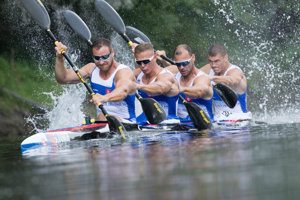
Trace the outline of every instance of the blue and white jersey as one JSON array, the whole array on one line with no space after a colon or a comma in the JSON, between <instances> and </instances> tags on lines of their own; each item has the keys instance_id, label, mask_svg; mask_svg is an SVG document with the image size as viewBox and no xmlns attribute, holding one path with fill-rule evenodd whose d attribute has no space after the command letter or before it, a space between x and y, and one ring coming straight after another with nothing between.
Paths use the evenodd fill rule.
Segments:
<instances>
[{"instance_id":1,"label":"blue and white jersey","mask_svg":"<svg viewBox=\"0 0 300 200\"><path fill-rule=\"evenodd\" d=\"M103 103L103 105L109 114L112 115L117 116L123 119L129 120L135 122L135 95L128 95L126 98L121 101L115 102L109 102ZM114 72L107 80L103 80L100 76L100 69L96 66L92 72L90 79L91 85L94 93L98 93L102 95L108 94L108 93L112 92L115 88L114 82L115 76L117 72L118 71L125 68L129 68L128 66L121 64L120 64ZM97 107L97 113L98 115L103 112Z\"/></svg>"},{"instance_id":2,"label":"blue and white jersey","mask_svg":"<svg viewBox=\"0 0 300 200\"><path fill-rule=\"evenodd\" d=\"M193 102L197 104L210 118L212 120L214 119L213 112L212 102L212 98L208 100L200 98L195 98L189 97L184 94L180 92L179 95L180 95L188 102ZM186 109L184 104L180 101L178 101L177 114L181 121L191 121L191 120ZM193 86L194 80L196 78L200 76L208 76L202 71L200 71L194 78L190 84L189 87ZM175 77L180 87L180 80L181 76L182 76L180 72L178 72L175 76Z\"/></svg>"},{"instance_id":3,"label":"blue and white jersey","mask_svg":"<svg viewBox=\"0 0 300 200\"><path fill-rule=\"evenodd\" d=\"M144 98L152 98L154 99L160 104L167 114L167 119L178 119L177 115L176 117L176 113L177 105L178 95L172 96L171 97L163 95L155 95L149 94L141 90L138 90L139 94ZM142 73L141 71L137 77L137 83L143 85L145 85L142 80L142 78L144 75L143 71ZM143 116L140 116L136 119L140 122L148 121L143 113ZM173 74L169 71L165 69L163 69L159 74L166 73L170 73L173 77ZM149 83L150 84L156 81L156 77Z\"/></svg>"},{"instance_id":4,"label":"blue and white jersey","mask_svg":"<svg viewBox=\"0 0 300 200\"><path fill-rule=\"evenodd\" d=\"M214 116L215 120L219 121L222 120L232 120L243 119L246 115L243 113L247 113L246 99L247 95L247 91L246 91L242 94L238 94L238 100L236 106L233 108L229 108L214 90L213 99L214 111ZM239 69L241 70L238 66L234 65L230 65L224 74L225 77L229 70L235 69ZM213 70L211 69L209 73L210 76L214 76L215 74Z\"/></svg>"}]
</instances>

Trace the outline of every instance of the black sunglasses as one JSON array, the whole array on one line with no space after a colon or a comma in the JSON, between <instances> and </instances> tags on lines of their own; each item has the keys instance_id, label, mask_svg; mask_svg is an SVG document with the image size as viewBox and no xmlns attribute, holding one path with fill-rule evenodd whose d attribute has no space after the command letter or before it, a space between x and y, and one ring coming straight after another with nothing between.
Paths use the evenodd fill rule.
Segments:
<instances>
[{"instance_id":1,"label":"black sunglasses","mask_svg":"<svg viewBox=\"0 0 300 200\"><path fill-rule=\"evenodd\" d=\"M179 62L174 62L177 67L184 66L182 67L186 67L189 63L190 64L192 57L188 60Z\"/></svg>"},{"instance_id":2,"label":"black sunglasses","mask_svg":"<svg viewBox=\"0 0 300 200\"><path fill-rule=\"evenodd\" d=\"M95 61L99 62L101 58L102 61L105 61L109 59L111 54L110 52L109 54L101 56L93 56L95 55L92 56Z\"/></svg>"},{"instance_id":3,"label":"black sunglasses","mask_svg":"<svg viewBox=\"0 0 300 200\"><path fill-rule=\"evenodd\" d=\"M151 58L142 60L136 60L134 61L138 64L136 65L143 65L141 64L147 65L148 64L153 60L154 56L154 54Z\"/></svg>"}]
</instances>

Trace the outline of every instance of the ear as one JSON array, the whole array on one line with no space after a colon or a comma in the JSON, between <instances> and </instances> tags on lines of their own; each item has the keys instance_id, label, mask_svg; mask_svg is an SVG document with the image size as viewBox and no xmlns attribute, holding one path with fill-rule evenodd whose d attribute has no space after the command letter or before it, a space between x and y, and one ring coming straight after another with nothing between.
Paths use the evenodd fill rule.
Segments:
<instances>
[{"instance_id":1,"label":"ear","mask_svg":"<svg viewBox=\"0 0 300 200\"><path fill-rule=\"evenodd\" d=\"M225 61L228 61L228 55L227 53L224 57Z\"/></svg>"},{"instance_id":2,"label":"ear","mask_svg":"<svg viewBox=\"0 0 300 200\"><path fill-rule=\"evenodd\" d=\"M192 60L195 61L195 54L192 54Z\"/></svg>"},{"instance_id":3,"label":"ear","mask_svg":"<svg viewBox=\"0 0 300 200\"><path fill-rule=\"evenodd\" d=\"M114 56L114 49L112 49L111 54L113 58Z\"/></svg>"}]
</instances>

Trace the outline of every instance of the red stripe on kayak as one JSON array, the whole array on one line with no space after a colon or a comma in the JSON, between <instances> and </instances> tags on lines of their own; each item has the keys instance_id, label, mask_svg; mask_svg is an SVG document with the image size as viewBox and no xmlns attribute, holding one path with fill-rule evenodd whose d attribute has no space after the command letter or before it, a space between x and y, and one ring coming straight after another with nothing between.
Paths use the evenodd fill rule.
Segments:
<instances>
[{"instance_id":1,"label":"red stripe on kayak","mask_svg":"<svg viewBox=\"0 0 300 200\"><path fill-rule=\"evenodd\" d=\"M107 125L107 123L101 123L97 124L93 124L80 126L75 127L71 127L67 128L59 129L54 130L46 131L47 133L49 132L53 132L66 131L70 131L79 130L92 128L97 127L102 127Z\"/></svg>"}]
</instances>

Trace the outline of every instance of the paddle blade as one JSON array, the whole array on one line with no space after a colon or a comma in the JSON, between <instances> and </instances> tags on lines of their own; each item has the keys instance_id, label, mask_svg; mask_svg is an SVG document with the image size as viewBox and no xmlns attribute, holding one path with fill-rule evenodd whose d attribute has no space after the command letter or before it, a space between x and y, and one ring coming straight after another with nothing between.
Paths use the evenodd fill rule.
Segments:
<instances>
[{"instance_id":1,"label":"paddle blade","mask_svg":"<svg viewBox=\"0 0 300 200\"><path fill-rule=\"evenodd\" d=\"M138 100L141 102L141 103L143 111L146 117L150 124L157 124L161 122L166 119L166 114L163 108L162 107L155 99L151 98L142 98Z\"/></svg>"},{"instance_id":2,"label":"paddle blade","mask_svg":"<svg viewBox=\"0 0 300 200\"><path fill-rule=\"evenodd\" d=\"M224 84L220 83L217 84L213 86L213 87L216 92L224 102L229 108L234 108L237 102L238 98L236 93L229 87Z\"/></svg>"},{"instance_id":3,"label":"paddle blade","mask_svg":"<svg viewBox=\"0 0 300 200\"><path fill-rule=\"evenodd\" d=\"M127 136L127 132L125 128L121 122L115 117L110 115L109 114L106 118L111 129L115 132L121 135L123 139L127 139L126 134Z\"/></svg>"},{"instance_id":4,"label":"paddle blade","mask_svg":"<svg viewBox=\"0 0 300 200\"><path fill-rule=\"evenodd\" d=\"M103 0L96 0L95 2L95 6L98 13L101 14L101 15L107 23L111 25L115 31L122 35L125 33L126 29L123 21L119 15L114 9L114 8L105 1Z\"/></svg>"},{"instance_id":5,"label":"paddle blade","mask_svg":"<svg viewBox=\"0 0 300 200\"><path fill-rule=\"evenodd\" d=\"M44 29L49 29L51 24L50 19L48 13L43 5L40 0L21 0L25 9L29 12L33 19Z\"/></svg>"},{"instance_id":6,"label":"paddle blade","mask_svg":"<svg viewBox=\"0 0 300 200\"><path fill-rule=\"evenodd\" d=\"M67 22L75 32L81 36L85 40L90 42L91 38L91 33L88 27L82 19L74 12L69 10L65 10L63 13L64 16Z\"/></svg>"},{"instance_id":7,"label":"paddle blade","mask_svg":"<svg viewBox=\"0 0 300 200\"><path fill-rule=\"evenodd\" d=\"M193 102L185 102L184 104L192 121L194 125L199 131L201 130L210 129L212 125L212 124L209 118L205 113L198 105Z\"/></svg>"},{"instance_id":8,"label":"paddle blade","mask_svg":"<svg viewBox=\"0 0 300 200\"><path fill-rule=\"evenodd\" d=\"M126 34L130 39L130 40L135 42L136 43L148 42L151 43L150 39L142 32L139 30L135 28L130 26L126 26Z\"/></svg>"}]
</instances>

